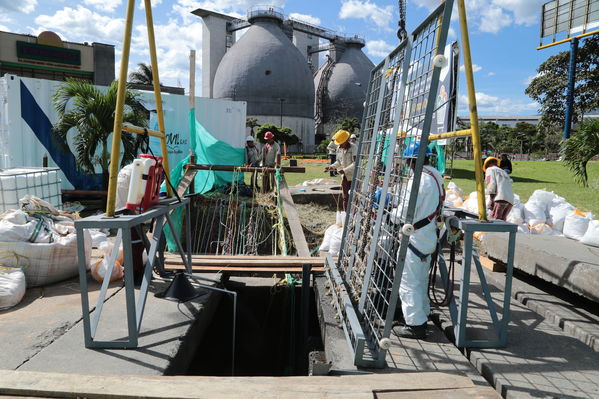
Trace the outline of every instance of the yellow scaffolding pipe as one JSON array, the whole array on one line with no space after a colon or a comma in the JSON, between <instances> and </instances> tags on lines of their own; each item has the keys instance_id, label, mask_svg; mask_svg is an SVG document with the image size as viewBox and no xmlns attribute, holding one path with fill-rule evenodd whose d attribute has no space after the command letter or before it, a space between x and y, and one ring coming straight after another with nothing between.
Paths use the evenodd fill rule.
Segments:
<instances>
[{"instance_id":1,"label":"yellow scaffolding pipe","mask_svg":"<svg viewBox=\"0 0 599 399\"><path fill-rule=\"evenodd\" d=\"M153 23L151 0L144 0L146 15L146 21L148 33L148 37L152 70L154 91L156 102L156 108L160 133L161 132L165 135L165 128L163 111L160 88L159 74L157 60L157 56ZM161 147L163 158L164 172L168 180L170 177L170 168L167 154L168 154L166 139L161 139ZM167 193L168 197L173 195L172 190L169 184L167 184Z\"/></svg>"},{"instance_id":2,"label":"yellow scaffolding pipe","mask_svg":"<svg viewBox=\"0 0 599 399\"><path fill-rule=\"evenodd\" d=\"M116 190L118 175L118 169L120 157L120 146L125 97L129 58L132 28L135 3L135 0L128 0L122 54L118 84L117 99L113 129L113 133L111 149L111 154L110 169L107 199L106 217L114 217L115 208Z\"/></svg>"},{"instance_id":3,"label":"yellow scaffolding pipe","mask_svg":"<svg viewBox=\"0 0 599 399\"><path fill-rule=\"evenodd\" d=\"M140 127L132 125L122 125L122 130L127 132L132 133L143 135L147 134L150 136L161 138L161 139L166 137L164 133L157 131Z\"/></svg>"},{"instance_id":4,"label":"yellow scaffolding pipe","mask_svg":"<svg viewBox=\"0 0 599 399\"><path fill-rule=\"evenodd\" d=\"M475 171L476 189L478 196L478 215L480 220L485 221L487 220L485 200L484 183L484 179L482 167L482 155L480 138L474 81L470 46L466 12L464 0L457 0L462 43L463 49L464 62L470 117L470 126L472 141Z\"/></svg>"},{"instance_id":5,"label":"yellow scaffolding pipe","mask_svg":"<svg viewBox=\"0 0 599 399\"><path fill-rule=\"evenodd\" d=\"M567 38L562 40L544 45L537 47L537 50L541 50L547 48L564 43L568 42L574 39L575 38L579 39L582 38L599 33L599 30L595 30L595 31L584 33L580 35L572 37Z\"/></svg>"},{"instance_id":6,"label":"yellow scaffolding pipe","mask_svg":"<svg viewBox=\"0 0 599 399\"><path fill-rule=\"evenodd\" d=\"M472 132L471 129L464 129L466 130L461 130L452 132L448 132L439 134L433 134L429 135L429 141L433 141L437 140L453 138L471 136Z\"/></svg>"},{"instance_id":7,"label":"yellow scaffolding pipe","mask_svg":"<svg viewBox=\"0 0 599 399\"><path fill-rule=\"evenodd\" d=\"M133 21L135 4L135 0L128 0L127 6L124 36L117 95L111 152L110 172L107 199L106 217L114 217L115 212L116 192L120 154L121 131L126 131L139 134L146 134L160 138L164 170L165 175L169 177L169 166L163 112L160 89L153 24L151 2L150 0L144 0L152 69L154 91L156 102L159 125L159 132L130 125L123 126L123 116L125 101L126 87ZM167 185L168 196L172 196L172 188Z\"/></svg>"}]
</instances>

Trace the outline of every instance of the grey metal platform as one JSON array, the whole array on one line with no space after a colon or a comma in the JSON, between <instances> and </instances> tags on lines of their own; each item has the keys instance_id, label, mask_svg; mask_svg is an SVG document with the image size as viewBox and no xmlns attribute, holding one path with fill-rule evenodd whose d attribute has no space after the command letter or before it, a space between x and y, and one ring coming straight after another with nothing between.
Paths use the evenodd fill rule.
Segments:
<instances>
[{"instance_id":1,"label":"grey metal platform","mask_svg":"<svg viewBox=\"0 0 599 399\"><path fill-rule=\"evenodd\" d=\"M599 301L599 248L588 246L574 240L563 237L535 235L517 233L514 268L535 276L595 301ZM482 249L491 257L505 262L507 258L506 244L507 234L487 234L482 242Z\"/></svg>"}]
</instances>

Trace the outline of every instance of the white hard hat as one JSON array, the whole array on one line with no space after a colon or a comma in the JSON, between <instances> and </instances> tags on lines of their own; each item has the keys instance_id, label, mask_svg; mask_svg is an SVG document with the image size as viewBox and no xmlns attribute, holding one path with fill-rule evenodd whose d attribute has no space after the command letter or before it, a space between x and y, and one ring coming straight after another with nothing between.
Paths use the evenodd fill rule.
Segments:
<instances>
[{"instance_id":1,"label":"white hard hat","mask_svg":"<svg viewBox=\"0 0 599 399\"><path fill-rule=\"evenodd\" d=\"M350 139L355 139L358 137L354 134L351 134Z\"/></svg>"},{"instance_id":2,"label":"white hard hat","mask_svg":"<svg viewBox=\"0 0 599 399\"><path fill-rule=\"evenodd\" d=\"M246 137L246 142L249 141L253 142L254 140L253 136L249 135Z\"/></svg>"}]
</instances>

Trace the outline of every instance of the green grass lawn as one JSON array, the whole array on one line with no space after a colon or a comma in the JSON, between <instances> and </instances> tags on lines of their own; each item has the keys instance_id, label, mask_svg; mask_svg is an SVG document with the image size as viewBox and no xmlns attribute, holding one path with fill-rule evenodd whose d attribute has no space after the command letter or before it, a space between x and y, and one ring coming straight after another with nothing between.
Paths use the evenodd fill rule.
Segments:
<instances>
[{"instance_id":1,"label":"green grass lawn","mask_svg":"<svg viewBox=\"0 0 599 399\"><path fill-rule=\"evenodd\" d=\"M570 171L563 163L555 161L512 161L514 171L510 176L514 182L513 186L514 192L520 196L522 203L526 201L534 190L541 189L554 192L563 197L574 206L588 209L597 217L599 213L599 162L592 162L588 163L589 187L583 187L576 183ZM475 190L474 173L474 161L454 160L453 181L464 191L465 195ZM446 174L450 175L449 162Z\"/></svg>"},{"instance_id":2,"label":"green grass lawn","mask_svg":"<svg viewBox=\"0 0 599 399\"><path fill-rule=\"evenodd\" d=\"M599 162L590 162L588 166L589 180L589 187L583 187L576 183L571 173L561 162L553 161L513 161L514 172L510 175L514 181L514 192L520 196L524 203L534 190L541 189L554 192L564 198L575 206L588 209L599 217ZM475 190L474 173L474 161L454 160L453 181L467 194ZM328 174L322 171L326 164L319 162L310 162L299 165L306 168L306 174L288 173L284 176L290 186L302 183L304 181L319 178L329 178ZM451 172L448 167L447 174ZM340 181L338 177L333 179Z\"/></svg>"}]
</instances>

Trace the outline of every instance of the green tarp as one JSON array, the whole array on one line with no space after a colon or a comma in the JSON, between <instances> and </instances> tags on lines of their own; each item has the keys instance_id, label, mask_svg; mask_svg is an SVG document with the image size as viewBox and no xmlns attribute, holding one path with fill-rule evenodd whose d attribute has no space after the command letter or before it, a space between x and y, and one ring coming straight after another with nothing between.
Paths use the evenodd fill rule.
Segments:
<instances>
[{"instance_id":1,"label":"green tarp","mask_svg":"<svg viewBox=\"0 0 599 399\"><path fill-rule=\"evenodd\" d=\"M189 113L190 133L190 143L194 151L196 158L196 164L217 165L229 165L240 166L244 164L244 148L237 148L217 139L200 124L195 118L195 112L192 108ZM211 191L216 187L232 183L233 179L233 172L212 171L206 170L199 170L195 177L195 192L201 194ZM189 156L177 164L171 172L170 176L172 184L176 188L182 178L185 171L185 165L189 163ZM176 251L176 246L172 233L166 225L165 230L169 251ZM182 219L182 208L171 215L175 226L183 226ZM243 174L239 174L240 183L243 179Z\"/></svg>"}]
</instances>

